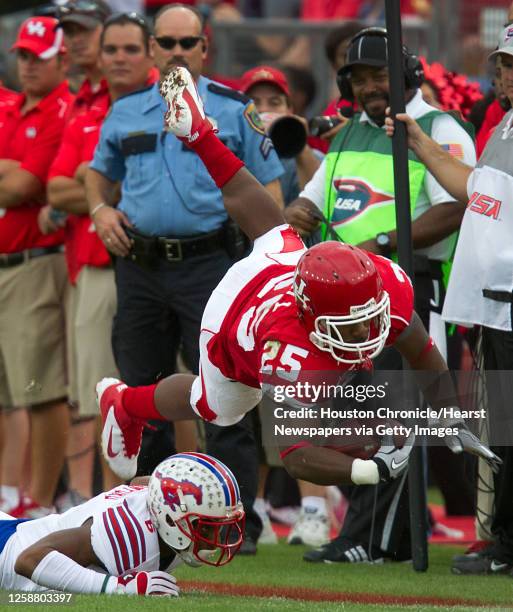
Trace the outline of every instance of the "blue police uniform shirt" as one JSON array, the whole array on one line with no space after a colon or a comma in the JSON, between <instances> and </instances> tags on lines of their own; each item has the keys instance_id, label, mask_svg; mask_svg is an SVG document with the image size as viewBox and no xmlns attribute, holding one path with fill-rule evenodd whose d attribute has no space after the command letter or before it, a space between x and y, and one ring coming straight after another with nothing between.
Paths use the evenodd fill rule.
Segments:
<instances>
[{"instance_id":1,"label":"blue police uniform shirt","mask_svg":"<svg viewBox=\"0 0 513 612\"><path fill-rule=\"evenodd\" d=\"M164 131L164 114L167 108L156 83L151 88L129 95L116 101L104 123L91 167L113 181L122 181L122 196L118 207L140 232L150 235L181 237L196 235L217 230L227 218L221 194L200 158L172 134ZM205 109L205 114L218 129L218 136L245 164L248 170L264 185L280 177L284 171L269 139L265 136L253 103L240 94L201 76L197 84ZM216 92L221 88L239 99Z\"/></svg>"}]
</instances>

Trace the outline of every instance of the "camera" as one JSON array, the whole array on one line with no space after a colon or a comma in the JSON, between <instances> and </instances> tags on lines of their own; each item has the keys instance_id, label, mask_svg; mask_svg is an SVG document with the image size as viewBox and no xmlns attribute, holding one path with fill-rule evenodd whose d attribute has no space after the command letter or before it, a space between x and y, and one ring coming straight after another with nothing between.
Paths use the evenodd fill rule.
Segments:
<instances>
[{"instance_id":1,"label":"camera","mask_svg":"<svg viewBox=\"0 0 513 612\"><path fill-rule=\"evenodd\" d=\"M268 136L270 138L279 157L284 158L291 158L295 157L302 151L306 144L307 140L307 131L305 126L300 119L292 115L282 114L270 112L265 112L260 114L264 126Z\"/></svg>"},{"instance_id":2,"label":"camera","mask_svg":"<svg viewBox=\"0 0 513 612\"><path fill-rule=\"evenodd\" d=\"M341 123L341 119L336 116L317 116L312 118L309 122L309 127L310 135L314 137L318 137L335 127L337 125Z\"/></svg>"},{"instance_id":3,"label":"camera","mask_svg":"<svg viewBox=\"0 0 513 612\"><path fill-rule=\"evenodd\" d=\"M289 115L283 115L274 120L269 126L267 131L270 138L279 157L286 158L291 158L295 157L302 151L306 144L307 140L307 132L303 123L296 117Z\"/></svg>"}]
</instances>

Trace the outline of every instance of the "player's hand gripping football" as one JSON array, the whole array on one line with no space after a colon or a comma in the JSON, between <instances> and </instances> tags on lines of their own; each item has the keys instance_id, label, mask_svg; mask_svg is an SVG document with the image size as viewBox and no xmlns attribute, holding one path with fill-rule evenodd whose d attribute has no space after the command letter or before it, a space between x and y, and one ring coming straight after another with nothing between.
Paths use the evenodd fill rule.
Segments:
<instances>
[{"instance_id":1,"label":"player's hand gripping football","mask_svg":"<svg viewBox=\"0 0 513 612\"><path fill-rule=\"evenodd\" d=\"M383 436L381 446L371 459L377 464L379 473L380 481L385 482L397 478L407 468L410 454L414 446L415 436L412 432L405 441L401 448L397 447L392 435Z\"/></svg>"},{"instance_id":2,"label":"player's hand gripping football","mask_svg":"<svg viewBox=\"0 0 513 612\"><path fill-rule=\"evenodd\" d=\"M156 571L146 572L142 571L122 576L117 578L118 583L114 594L153 596L165 596L170 597L179 595L179 588L176 584L176 579L171 575L162 571Z\"/></svg>"},{"instance_id":3,"label":"player's hand gripping football","mask_svg":"<svg viewBox=\"0 0 513 612\"><path fill-rule=\"evenodd\" d=\"M451 424L451 427L458 429L458 433L454 435L445 437L445 443L452 452L456 454L466 451L484 459L496 474L499 470L503 461L494 453L471 432L463 422Z\"/></svg>"}]
</instances>

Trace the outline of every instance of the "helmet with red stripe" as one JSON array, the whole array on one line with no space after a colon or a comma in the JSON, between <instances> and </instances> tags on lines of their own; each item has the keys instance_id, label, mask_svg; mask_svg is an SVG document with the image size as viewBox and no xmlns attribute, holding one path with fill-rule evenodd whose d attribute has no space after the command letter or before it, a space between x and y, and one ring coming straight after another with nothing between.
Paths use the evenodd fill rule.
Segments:
<instances>
[{"instance_id":1,"label":"helmet with red stripe","mask_svg":"<svg viewBox=\"0 0 513 612\"><path fill-rule=\"evenodd\" d=\"M356 247L333 241L329 241L313 246L303 254L297 265L294 282L294 293L300 319L308 332L310 341L319 349L330 353L336 361L348 364L362 364L376 356L384 347L390 328L390 302L388 293L383 289L381 278L374 264L366 252Z\"/></svg>"},{"instance_id":2,"label":"helmet with red stripe","mask_svg":"<svg viewBox=\"0 0 513 612\"><path fill-rule=\"evenodd\" d=\"M161 539L180 555L187 564L195 566L205 564L217 566L227 564L242 545L245 515L237 482L229 468L219 461L208 455L194 452L187 452L174 455L161 462L152 473L148 486L148 506L151 518Z\"/></svg>"}]
</instances>

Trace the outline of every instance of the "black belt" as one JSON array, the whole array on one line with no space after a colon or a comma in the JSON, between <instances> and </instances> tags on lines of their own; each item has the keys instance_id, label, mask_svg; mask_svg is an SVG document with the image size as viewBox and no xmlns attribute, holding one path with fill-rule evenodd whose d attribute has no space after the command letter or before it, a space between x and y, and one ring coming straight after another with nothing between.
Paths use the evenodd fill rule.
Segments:
<instances>
[{"instance_id":1,"label":"black belt","mask_svg":"<svg viewBox=\"0 0 513 612\"><path fill-rule=\"evenodd\" d=\"M487 289L482 289L482 293L484 297L496 301L508 303L513 303L513 295L511 292L503 291L499 291Z\"/></svg>"},{"instance_id":2,"label":"black belt","mask_svg":"<svg viewBox=\"0 0 513 612\"><path fill-rule=\"evenodd\" d=\"M44 247L29 249L20 252L4 254L0 254L0 268L8 268L16 266L35 258L51 254L62 253L64 250L62 245L57 245L59 246Z\"/></svg>"},{"instance_id":3,"label":"black belt","mask_svg":"<svg viewBox=\"0 0 513 612\"><path fill-rule=\"evenodd\" d=\"M179 262L192 257L205 255L224 248L224 232L221 230L190 238L179 238L157 237L145 236L136 231L131 228L126 228L127 233L133 241L133 245L131 255L131 259L137 263L140 256L142 258L155 256L159 259L174 263Z\"/></svg>"}]
</instances>

